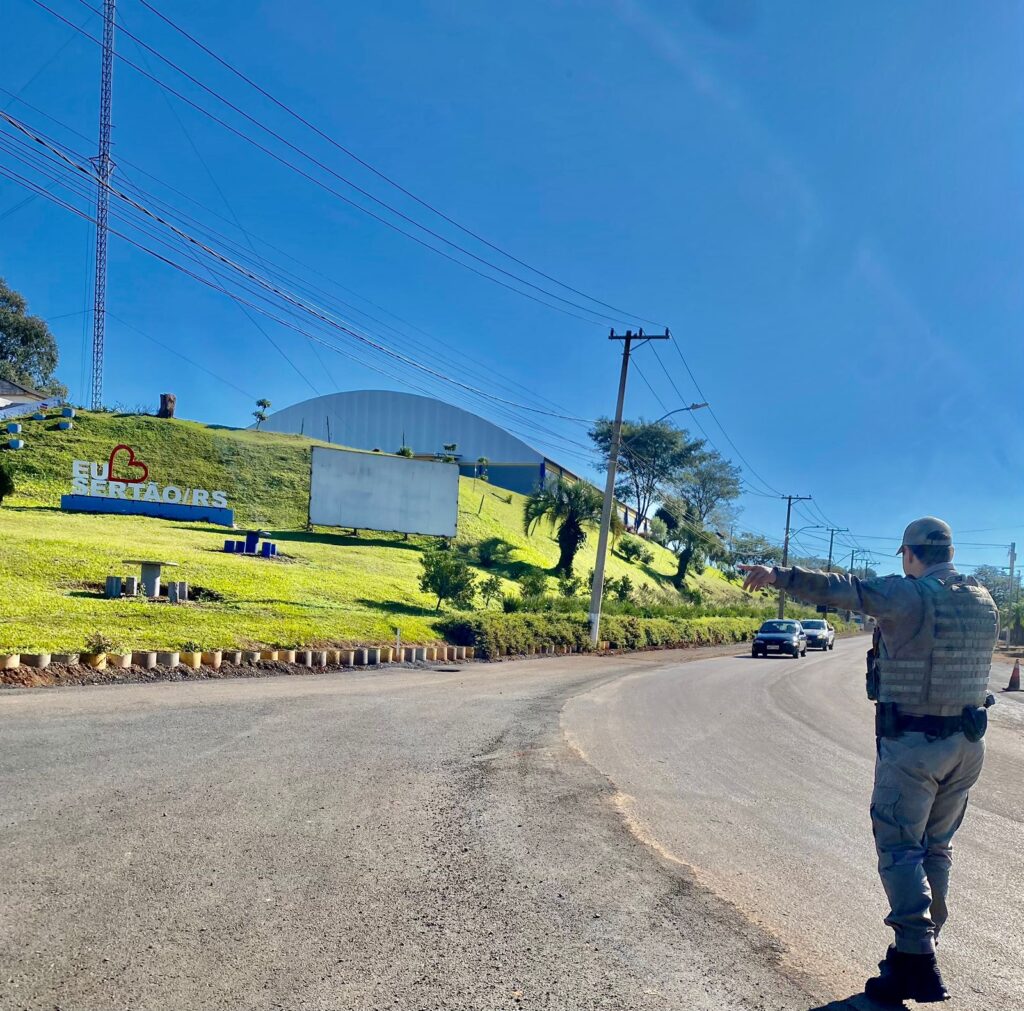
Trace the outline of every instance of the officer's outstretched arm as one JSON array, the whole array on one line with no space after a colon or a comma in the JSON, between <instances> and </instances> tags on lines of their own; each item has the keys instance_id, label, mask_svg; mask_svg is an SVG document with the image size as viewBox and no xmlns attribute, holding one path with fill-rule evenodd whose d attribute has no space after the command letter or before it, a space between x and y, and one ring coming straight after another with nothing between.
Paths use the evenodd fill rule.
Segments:
<instances>
[{"instance_id":1,"label":"officer's outstretched arm","mask_svg":"<svg viewBox=\"0 0 1024 1011\"><path fill-rule=\"evenodd\" d=\"M777 567L772 570L774 577L772 585L804 601L867 614L881 619L896 618L912 613L919 600L911 581L898 576L879 577L864 579L845 574L817 572L795 567L783 568Z\"/></svg>"}]
</instances>

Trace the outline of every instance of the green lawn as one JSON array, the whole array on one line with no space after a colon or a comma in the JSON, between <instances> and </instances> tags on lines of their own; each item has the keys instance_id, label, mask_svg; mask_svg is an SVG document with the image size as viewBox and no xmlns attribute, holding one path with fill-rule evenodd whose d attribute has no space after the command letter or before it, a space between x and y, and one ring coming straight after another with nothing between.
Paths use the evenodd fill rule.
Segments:
<instances>
[{"instance_id":1,"label":"green lawn","mask_svg":"<svg viewBox=\"0 0 1024 1011\"><path fill-rule=\"evenodd\" d=\"M50 421L26 425L26 450L0 456L13 473L19 491L0 508L0 652L80 651L88 634L101 631L127 649L173 649L192 639L211 649L259 644L285 646L391 642L398 626L405 641L436 640L434 599L418 591L419 557L429 539L366 532L355 538L330 530L305 531L311 441L297 437L233 430L145 417L84 414L69 434L49 430ZM270 530L285 558L277 562L225 554L219 550L230 532L221 527L137 517L71 514L58 511L60 495L69 489L72 459L100 460L120 441L137 448L156 481L227 490L240 527L258 523ZM522 528L523 497L464 477L461 481L458 548L470 556L478 543L496 537L511 544L510 561L498 573L510 578L529 568L551 569L559 554L549 529L526 535ZM137 600L105 601L100 590L107 574L136 575L123 558L155 557L181 564L176 576L211 594L183 607ZM613 554L607 569L612 577L628 574L635 585L663 586L675 563L672 554L657 547L651 567L633 566ZM743 596L714 571L695 579L708 601L737 602ZM577 557L576 572L584 577L595 561L593 536Z\"/></svg>"}]
</instances>

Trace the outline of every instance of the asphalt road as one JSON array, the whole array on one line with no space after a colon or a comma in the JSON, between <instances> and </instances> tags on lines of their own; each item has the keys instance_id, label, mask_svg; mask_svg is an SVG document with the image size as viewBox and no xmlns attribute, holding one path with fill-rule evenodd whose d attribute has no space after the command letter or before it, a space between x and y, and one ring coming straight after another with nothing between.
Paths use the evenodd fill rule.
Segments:
<instances>
[{"instance_id":1,"label":"asphalt road","mask_svg":"<svg viewBox=\"0 0 1024 1011\"><path fill-rule=\"evenodd\" d=\"M468 667L457 673L406 671L241 681L0 692L0 1007L34 1009L458 1009L815 1009L852 991L885 943L866 818L871 746L856 643L822 659L754 661L663 653L621 658L566 658ZM945 957L961 989L985 988L985 997L966 992L963 1008L1019 1008L1022 982L1011 937L1020 937L1021 874L1012 848L1020 839L1023 708L1010 701L995 720L990 764L961 837L960 865Z\"/></svg>"},{"instance_id":2,"label":"asphalt road","mask_svg":"<svg viewBox=\"0 0 1024 1011\"><path fill-rule=\"evenodd\" d=\"M700 883L731 903L785 946L784 963L817 977L835 989L856 992L892 937L882 923L887 908L877 876L868 812L874 756L873 712L863 693L863 638L839 642L833 654L809 653L805 659L752 659L744 653L731 660L670 667L610 683L570 701L563 714L564 729L588 758L617 784L622 811L640 838L693 870ZM1008 1011L1024 1007L1024 969L1020 954L1024 931L1024 860L1024 695L1002 695L991 713L986 766L956 841L950 907L940 955L947 981L964 1011ZM994 679L1005 685L1010 669L999 666Z\"/></svg>"}]
</instances>

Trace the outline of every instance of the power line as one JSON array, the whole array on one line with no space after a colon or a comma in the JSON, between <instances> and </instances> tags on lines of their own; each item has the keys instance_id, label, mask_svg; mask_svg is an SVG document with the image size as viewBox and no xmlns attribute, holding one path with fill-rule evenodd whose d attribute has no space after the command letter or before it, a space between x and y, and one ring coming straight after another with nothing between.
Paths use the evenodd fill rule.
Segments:
<instances>
[{"instance_id":1,"label":"power line","mask_svg":"<svg viewBox=\"0 0 1024 1011\"><path fill-rule=\"evenodd\" d=\"M138 164L120 155L118 162L126 184L150 202L164 208L167 212L192 224L239 250L238 246L221 233L135 184L124 173L124 166L133 168L177 196L238 229L250 244L256 240L303 269L356 298L434 343L447 349L458 356L457 362L448 361L448 366L463 369L466 363L474 364L495 376L508 386L514 386L535 402L544 402L553 408L560 406L549 398L534 394L529 388L480 361L351 289L273 244L249 231L198 201L189 194L175 187ZM422 349L426 346L402 331L344 300L338 300L339 304ZM17 97L19 104L91 144L91 139L33 104ZM311 283L284 269L286 277L308 290ZM83 161L88 160L88 156L65 145L60 145L66 151L73 153ZM321 295L331 297L322 289L312 284L312 290ZM590 421L580 418L577 423L589 425ZM6 89L0 88L0 92L11 95Z\"/></svg>"},{"instance_id":2,"label":"power line","mask_svg":"<svg viewBox=\"0 0 1024 1011\"><path fill-rule=\"evenodd\" d=\"M515 263L575 294L628 318L659 326L663 324L626 311L579 290L525 262L462 224L408 189L323 131L314 124L269 92L145 0L140 0L143 6L237 77L334 147L400 192L469 236Z\"/></svg>"},{"instance_id":3,"label":"power line","mask_svg":"<svg viewBox=\"0 0 1024 1011\"><path fill-rule=\"evenodd\" d=\"M621 322L622 317L609 315L561 296L529 281L485 259L417 221L365 190L237 106L123 27L124 34L191 82L285 146L395 216L492 270L548 297L598 318L613 322ZM593 321L513 286L457 258L348 197L275 152L186 96L120 53L114 53L117 59L249 144L378 222L458 265L521 296L588 323ZM76 26L41 0L31 0L34 4L96 43L100 44L91 34ZM77 0L85 7L96 11L86 0Z\"/></svg>"},{"instance_id":4,"label":"power line","mask_svg":"<svg viewBox=\"0 0 1024 1011\"><path fill-rule=\"evenodd\" d=\"M400 360L453 385L480 395L492 400L535 413L566 420L579 421L588 420L520 404L484 391L438 372L390 349L353 327L332 319L313 306L285 291L187 233L112 185L109 192L147 217L155 221L233 270L274 294L342 332L396 360ZM0 119L5 120L21 133L49 151L73 169L91 179L97 178L91 170L79 164L7 113L0 111Z\"/></svg>"},{"instance_id":5,"label":"power line","mask_svg":"<svg viewBox=\"0 0 1024 1011\"><path fill-rule=\"evenodd\" d=\"M275 315L259 305L243 298L235 293L229 291L215 281L205 279L148 246L139 242L122 232L116 230L112 230L114 234L136 246L156 258L208 286L212 287L234 299L248 305L269 318L306 337L312 337L330 349L349 357L354 357L336 345L319 336L310 335L309 331ZM89 214L58 198L50 198L57 203L86 220L92 220ZM357 336L349 329L341 326L334 321L319 314L313 313L316 319L348 334ZM546 442L552 439L564 441L564 437L547 430L544 437ZM91 174L80 166L74 166L67 158L63 158L61 163L69 163L88 178ZM484 397L491 396L483 391L476 391L471 387L461 384L466 391L477 394ZM39 189L38 185L19 176L17 180L22 182L32 189ZM375 371L382 371L366 361L361 359L363 364ZM256 281L261 280L244 271L242 275ZM386 372L380 373L394 378L393 368ZM300 303L296 307L307 312L312 311ZM262 301L268 301L265 293L257 296ZM295 315L295 309L285 309L289 315ZM416 368L421 368L418 363L409 362L410 366ZM163 244L167 245L167 239L156 236ZM574 456L579 455L571 450L564 450ZM390 354L387 348L379 348L386 353ZM261 290L265 290L266 285L261 285ZM152 238L154 233L147 232ZM438 376L449 382L446 377ZM511 402L506 402L514 406L518 406ZM10 121L12 117L5 117ZM129 202L130 207L134 202Z\"/></svg>"}]
</instances>

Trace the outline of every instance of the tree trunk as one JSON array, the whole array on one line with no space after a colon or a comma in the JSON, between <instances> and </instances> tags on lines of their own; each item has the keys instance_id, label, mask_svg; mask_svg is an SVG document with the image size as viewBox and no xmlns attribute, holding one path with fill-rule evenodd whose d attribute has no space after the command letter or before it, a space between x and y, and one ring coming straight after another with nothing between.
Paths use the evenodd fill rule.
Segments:
<instances>
[{"instance_id":1,"label":"tree trunk","mask_svg":"<svg viewBox=\"0 0 1024 1011\"><path fill-rule=\"evenodd\" d=\"M685 580L687 572L695 550L693 544L688 544L678 556L677 572L672 578L673 585L678 589L682 589L685 585Z\"/></svg>"},{"instance_id":2,"label":"tree trunk","mask_svg":"<svg viewBox=\"0 0 1024 1011\"><path fill-rule=\"evenodd\" d=\"M175 414L176 402L176 395L172 393L162 393L160 396L160 405L157 417L166 419L173 418Z\"/></svg>"}]
</instances>

